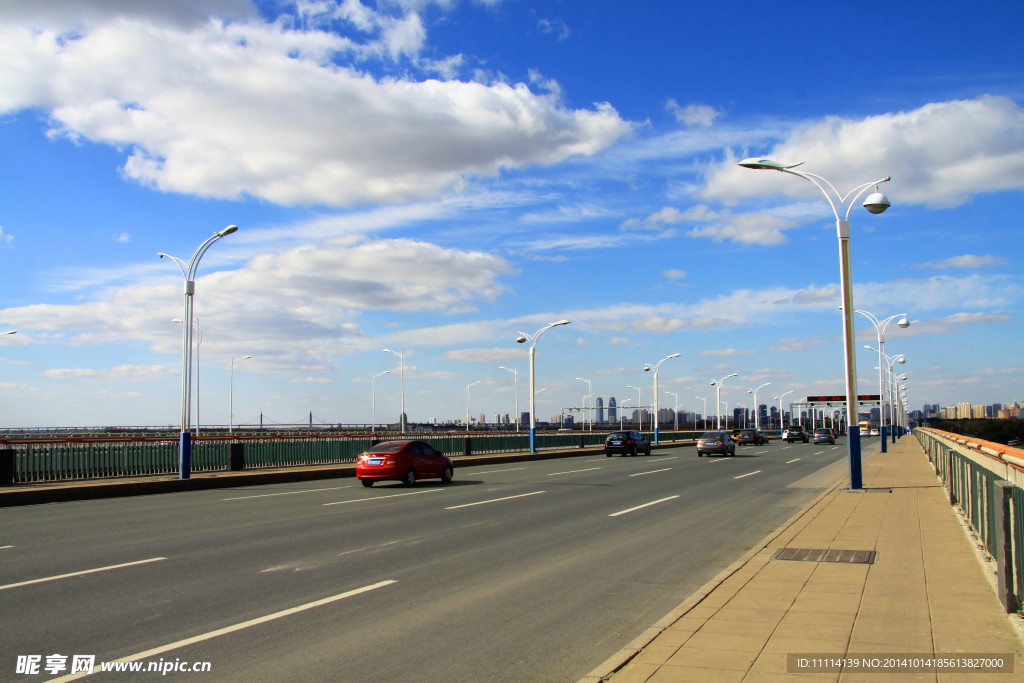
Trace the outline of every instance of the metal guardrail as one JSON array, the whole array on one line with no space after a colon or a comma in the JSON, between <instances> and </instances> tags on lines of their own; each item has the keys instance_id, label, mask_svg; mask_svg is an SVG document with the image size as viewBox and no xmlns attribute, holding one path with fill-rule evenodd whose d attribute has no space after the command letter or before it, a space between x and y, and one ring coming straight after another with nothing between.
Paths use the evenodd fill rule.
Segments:
<instances>
[{"instance_id":1,"label":"metal guardrail","mask_svg":"<svg viewBox=\"0 0 1024 683\"><path fill-rule=\"evenodd\" d=\"M231 468L232 448L243 446L245 468L262 468L355 463L358 455L378 441L411 438L422 440L452 457L480 454L522 452L530 450L527 433L458 433L392 434L344 434L199 436L192 439L191 468L193 472L223 471ZM0 485L81 480L101 478L173 474L178 472L178 437L158 436L0 439ZM536 435L537 450L546 450L600 447L607 433L575 431L563 433L540 432ZM659 431L659 443L676 443L696 440L702 431ZM11 468L5 480L4 467Z\"/></svg>"},{"instance_id":2,"label":"metal guardrail","mask_svg":"<svg viewBox=\"0 0 1024 683\"><path fill-rule=\"evenodd\" d=\"M997 561L997 588L1000 598L1008 612L1020 611L1024 597L1024 486L1024 451L981 440L969 439L959 435L928 428L917 428L914 432L948 493L950 505L959 507L988 552Z\"/></svg>"}]
</instances>

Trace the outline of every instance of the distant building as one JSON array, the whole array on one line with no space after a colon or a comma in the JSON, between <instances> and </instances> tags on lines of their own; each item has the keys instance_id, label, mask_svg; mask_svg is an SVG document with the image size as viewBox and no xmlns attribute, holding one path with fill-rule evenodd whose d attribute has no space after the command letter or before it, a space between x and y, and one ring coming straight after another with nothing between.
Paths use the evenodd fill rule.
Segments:
<instances>
[{"instance_id":1,"label":"distant building","mask_svg":"<svg viewBox=\"0 0 1024 683\"><path fill-rule=\"evenodd\" d=\"M604 403L602 397L596 397L596 423L601 424L605 423Z\"/></svg>"},{"instance_id":2,"label":"distant building","mask_svg":"<svg viewBox=\"0 0 1024 683\"><path fill-rule=\"evenodd\" d=\"M616 400L614 396L609 398L608 407L608 420L613 423L618 421L617 405Z\"/></svg>"}]
</instances>

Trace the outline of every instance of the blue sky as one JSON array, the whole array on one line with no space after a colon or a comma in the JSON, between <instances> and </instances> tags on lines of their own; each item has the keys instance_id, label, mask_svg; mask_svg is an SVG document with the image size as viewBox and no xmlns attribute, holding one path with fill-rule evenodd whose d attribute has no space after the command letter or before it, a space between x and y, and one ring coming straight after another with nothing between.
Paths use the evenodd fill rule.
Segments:
<instances>
[{"instance_id":1,"label":"blue sky","mask_svg":"<svg viewBox=\"0 0 1024 683\"><path fill-rule=\"evenodd\" d=\"M159 251L187 260L206 238L230 224L241 226L202 257L194 310L202 334L198 380L201 423L227 424L230 359L251 355L234 366L234 422L368 422L374 373L378 421L397 419L400 397L397 359L382 348L406 350L406 409L411 421L463 419L468 389L472 416L514 413L514 377L502 365L520 370L519 409L527 405L527 349L514 339L565 317L573 323L546 332L537 346L538 418L546 419L583 402L588 377L597 396L652 403L651 375L642 367L678 352L660 368L660 405L700 412L715 397L710 381L735 372L721 390L724 404L753 406L747 390L767 383L757 401L843 392L838 246L831 209L811 183L779 173L742 169L735 162L755 154L797 163L846 190L882 177L892 208L878 217L854 207L851 242L855 305L881 318L907 313L912 325L888 328L886 352L905 355L909 405L1024 401L1021 251L1024 204L1024 4L906 2L884 7L840 7L827 3L432 0L261 2L242 0L168 3L156 0L27 0L0 3L0 331L18 330L0 339L0 426L174 425L180 417L182 274ZM877 393L876 329L857 315L860 392Z\"/></svg>"}]
</instances>

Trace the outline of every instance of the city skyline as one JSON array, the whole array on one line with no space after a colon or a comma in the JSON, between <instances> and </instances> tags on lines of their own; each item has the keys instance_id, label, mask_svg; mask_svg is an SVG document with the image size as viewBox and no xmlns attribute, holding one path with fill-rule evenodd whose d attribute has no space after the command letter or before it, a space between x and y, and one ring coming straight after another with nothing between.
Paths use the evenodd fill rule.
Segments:
<instances>
[{"instance_id":1,"label":"city skyline","mask_svg":"<svg viewBox=\"0 0 1024 683\"><path fill-rule=\"evenodd\" d=\"M904 357L909 405L1016 402L1024 377L1018 340L1024 337L1024 230L1024 81L1019 36L1024 4L999 0L970 8L912 0L886 9L884 23L868 8L727 0L723 3L489 0L160 1L152 0L11 1L0 9L0 314L0 342L0 427L177 425L182 395L182 272L166 255L185 260L211 235L237 224L203 256L195 283L194 424L365 424L406 414L410 423L518 413L529 407L529 348L515 339L564 318L535 347L536 417L615 394L615 413L654 402L652 368L661 361L657 404L708 415L716 398L710 382L737 372L720 387L724 406L773 398L845 393L837 227L829 204L802 178L737 165L749 156L772 158L826 178L842 192L875 180L893 205L879 216L855 206L850 218L854 307L884 320L906 315L910 326L888 325L884 353ZM858 393L879 393L877 331L866 316L855 315Z\"/></svg>"}]
</instances>

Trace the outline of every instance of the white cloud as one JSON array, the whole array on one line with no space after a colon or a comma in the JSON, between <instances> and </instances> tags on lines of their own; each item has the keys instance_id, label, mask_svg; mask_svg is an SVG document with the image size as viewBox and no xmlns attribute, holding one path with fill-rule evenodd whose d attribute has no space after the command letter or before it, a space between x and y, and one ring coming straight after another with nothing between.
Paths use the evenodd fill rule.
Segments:
<instances>
[{"instance_id":1,"label":"white cloud","mask_svg":"<svg viewBox=\"0 0 1024 683\"><path fill-rule=\"evenodd\" d=\"M50 111L54 135L92 140L126 150L124 176L164 191L222 198L250 195L283 205L320 204L338 206L429 197L458 186L470 177L497 174L501 169L553 164L572 156L595 154L632 130L607 103L588 109L566 110L556 93L535 94L524 84L378 78L335 63L340 57L358 58L359 47L346 37L317 30L287 30L271 24L207 22L186 29L154 24L139 18L116 18L69 36L32 25L0 24L0 112L37 108ZM393 55L415 51L422 40L422 28L413 14L384 29L382 49Z\"/></svg>"},{"instance_id":2,"label":"white cloud","mask_svg":"<svg viewBox=\"0 0 1024 683\"><path fill-rule=\"evenodd\" d=\"M11 246L13 242L13 235L5 234L2 226L0 226L0 248L7 247Z\"/></svg>"},{"instance_id":3,"label":"white cloud","mask_svg":"<svg viewBox=\"0 0 1024 683\"><path fill-rule=\"evenodd\" d=\"M979 98L928 104L915 110L872 116L856 121L833 116L795 129L763 155L787 163L806 162L806 170L827 178L844 193L856 185L889 176L894 180L883 189L895 202L950 207L968 202L973 194L1024 188L1024 110L1007 97L984 95ZM745 198L778 196L811 197L819 191L810 183L775 172L749 170L736 166L739 156L731 151L722 162L709 169L700 197L731 203Z\"/></svg>"},{"instance_id":4,"label":"white cloud","mask_svg":"<svg viewBox=\"0 0 1024 683\"><path fill-rule=\"evenodd\" d=\"M709 105L699 104L691 104L684 107L680 105L673 99L669 99L666 105L666 109L676 118L677 122L690 126L709 127L713 125L716 120L722 116L722 113Z\"/></svg>"},{"instance_id":5,"label":"white cloud","mask_svg":"<svg viewBox=\"0 0 1024 683\"><path fill-rule=\"evenodd\" d=\"M736 214L728 210L716 211L705 205L697 205L682 211L673 207L665 207L642 219L629 219L623 223L622 228L632 230L661 230L666 225L689 224L703 224L698 227L693 227L687 234L692 237L707 237L716 242L731 241L739 243L771 246L789 242L783 232L797 226L793 221L777 215L761 214Z\"/></svg>"},{"instance_id":6,"label":"white cloud","mask_svg":"<svg viewBox=\"0 0 1024 683\"><path fill-rule=\"evenodd\" d=\"M686 272L682 270L678 269L669 269L663 272L663 274L667 278L673 280L686 278Z\"/></svg>"},{"instance_id":7,"label":"white cloud","mask_svg":"<svg viewBox=\"0 0 1024 683\"><path fill-rule=\"evenodd\" d=\"M89 369L52 369L46 370L42 373L46 378L61 380L119 381L130 382L149 380L163 380L168 376L180 372L180 368L173 368L163 365L130 365L126 364L111 368Z\"/></svg>"},{"instance_id":8,"label":"white cloud","mask_svg":"<svg viewBox=\"0 0 1024 683\"><path fill-rule=\"evenodd\" d=\"M954 268L973 269L991 267L1004 265L1008 263L1007 259L988 255L976 255L966 254L938 261L932 261L919 264L916 267L923 268L943 269Z\"/></svg>"},{"instance_id":9,"label":"white cloud","mask_svg":"<svg viewBox=\"0 0 1024 683\"><path fill-rule=\"evenodd\" d=\"M491 348L487 349L463 349L448 351L443 354L446 359L451 360L475 362L510 362L523 360L525 353L522 349L512 348Z\"/></svg>"}]
</instances>

